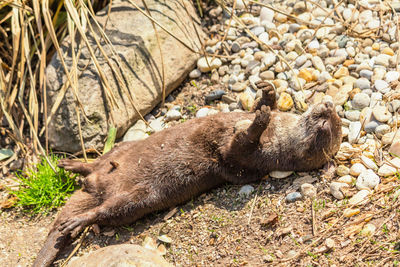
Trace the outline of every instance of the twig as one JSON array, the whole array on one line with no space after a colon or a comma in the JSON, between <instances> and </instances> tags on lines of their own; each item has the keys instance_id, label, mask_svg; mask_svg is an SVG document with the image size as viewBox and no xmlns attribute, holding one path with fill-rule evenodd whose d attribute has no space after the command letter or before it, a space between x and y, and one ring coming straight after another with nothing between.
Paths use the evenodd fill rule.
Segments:
<instances>
[{"instance_id":1,"label":"twig","mask_svg":"<svg viewBox=\"0 0 400 267\"><path fill-rule=\"evenodd\" d=\"M312 223L312 230L313 236L316 236L317 235L316 220L315 212L314 207L314 197L311 202L311 207Z\"/></svg>"},{"instance_id":2,"label":"twig","mask_svg":"<svg viewBox=\"0 0 400 267\"><path fill-rule=\"evenodd\" d=\"M161 45L159 35L155 24L154 21L151 21L155 34L157 42L158 47L160 52L161 63L162 73L162 100L161 107L163 107L165 103L166 92L165 81L165 69L163 53L161 47ZM147 5L145 0L142 0L142 2L149 16L151 17L151 14L149 9Z\"/></svg>"},{"instance_id":3,"label":"twig","mask_svg":"<svg viewBox=\"0 0 400 267\"><path fill-rule=\"evenodd\" d=\"M257 201L258 193L258 191L255 196L254 200L252 204L249 216L247 224L249 225L251 220L252 216L256 201Z\"/></svg>"},{"instance_id":4,"label":"twig","mask_svg":"<svg viewBox=\"0 0 400 267\"><path fill-rule=\"evenodd\" d=\"M88 231L89 227L90 226L86 227L81 235L80 239L78 243L68 257L61 265L61 267L65 267L68 263L69 261L75 254L81 246L86 235Z\"/></svg>"}]
</instances>

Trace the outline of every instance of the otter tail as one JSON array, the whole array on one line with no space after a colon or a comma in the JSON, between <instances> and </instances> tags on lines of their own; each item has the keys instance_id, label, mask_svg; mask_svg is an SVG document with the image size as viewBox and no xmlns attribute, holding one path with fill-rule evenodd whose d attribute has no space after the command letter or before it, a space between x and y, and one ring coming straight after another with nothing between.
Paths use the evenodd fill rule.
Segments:
<instances>
[{"instance_id":1,"label":"otter tail","mask_svg":"<svg viewBox=\"0 0 400 267\"><path fill-rule=\"evenodd\" d=\"M67 244L70 240L67 235L63 235L57 228L53 228L51 232L49 234L42 248L38 254L32 266L33 267L46 267L51 265L56 258L58 254Z\"/></svg>"}]
</instances>

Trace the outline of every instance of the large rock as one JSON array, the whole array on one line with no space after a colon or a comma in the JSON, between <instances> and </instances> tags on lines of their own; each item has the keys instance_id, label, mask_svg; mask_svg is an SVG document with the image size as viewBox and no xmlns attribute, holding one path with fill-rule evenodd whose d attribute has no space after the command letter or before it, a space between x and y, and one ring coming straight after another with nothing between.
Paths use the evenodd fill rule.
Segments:
<instances>
[{"instance_id":1,"label":"large rock","mask_svg":"<svg viewBox=\"0 0 400 267\"><path fill-rule=\"evenodd\" d=\"M145 248L138 245L126 244L122 244L120 245L114 245L102 248L95 251L89 253L80 257L73 258L67 266L68 267L111 267L109 266L118 267L140 266L157 267L172 267L173 265L169 263L154 250Z\"/></svg>"},{"instance_id":2,"label":"large rock","mask_svg":"<svg viewBox=\"0 0 400 267\"><path fill-rule=\"evenodd\" d=\"M80 38L75 38L82 44L82 50L78 65L82 70L90 59L90 64L78 78L78 94L88 120L81 114L81 127L86 148L101 148L107 135L110 125L114 125L117 129L117 138L121 137L134 122L140 118L138 114L134 109L124 88L128 88L133 96L134 102L142 115L152 110L160 101L162 97L162 73L160 52L151 21L126 1L117 0L112 2L113 6L105 31L120 58L123 79L126 87L119 85L114 71L118 69L116 63L111 70L98 48L95 55L99 61L115 97L116 103L111 107L108 97L93 63L88 50ZM191 3L187 0L188 13L180 1L154 0L146 0L153 18L196 51L200 51L200 46L189 13L195 22L199 21ZM51 120L48 130L50 144L53 149L74 152L81 150L79 138L78 123L75 108L75 98L70 87L55 115ZM168 94L180 84L187 75L195 66L198 55L187 48L163 30L157 27L163 53L165 68L166 94ZM56 54L52 59L46 71L47 81L49 110L54 104L61 91L61 86L68 81L59 58ZM62 49L66 56L65 60L68 66L72 65L70 42L68 38L63 43ZM101 25L106 21L107 8L98 13L96 17ZM110 49L103 41L102 46L114 64L117 60L112 54ZM97 47L93 38L89 38L93 51ZM142 8L142 1L135 0L136 4ZM201 38L205 37L204 33L198 28Z\"/></svg>"}]
</instances>

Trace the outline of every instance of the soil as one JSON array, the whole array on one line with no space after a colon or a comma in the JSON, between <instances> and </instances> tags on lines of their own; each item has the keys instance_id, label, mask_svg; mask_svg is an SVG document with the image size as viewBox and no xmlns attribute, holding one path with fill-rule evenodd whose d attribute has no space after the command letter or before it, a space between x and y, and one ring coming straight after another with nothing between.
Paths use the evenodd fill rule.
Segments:
<instances>
[{"instance_id":1,"label":"soil","mask_svg":"<svg viewBox=\"0 0 400 267\"><path fill-rule=\"evenodd\" d=\"M350 208L346 201L338 201L329 192L330 180L321 176L319 172L295 173L288 178L279 180L267 178L257 183L251 184L255 189L248 197L238 195L241 186L227 185L202 195L183 205L171 210L147 216L134 224L120 227L106 227L94 232L92 227L85 237L77 240L65 250L55 266L59 266L82 239L82 244L75 255L79 256L85 253L108 245L125 243L142 244L146 237L156 240L158 236L165 234L172 239L170 244L165 243L167 260L177 266L288 266L292 264L299 266L398 266L400 261L400 200L392 195L400 188L399 177L384 179L366 205L359 207L360 213L348 218L343 216L344 209ZM47 215L33 218L16 209L0 209L0 266L30 266L46 237L51 223L56 216L57 210ZM204 97L208 92L218 89L227 89L211 83L209 77L204 77L199 83L193 84L187 79L180 88L172 93L174 100L166 105L181 105L185 114L189 117L193 116L193 111L187 107L205 107ZM287 193L299 191L298 178L306 179L317 188L317 196L313 199L307 198L291 203L286 202ZM374 234L359 232L367 223L376 226ZM0 202L6 199L7 195L0 185ZM7 183L8 179L0 179L1 183ZM152 113L156 114L161 110L156 108ZM356 192L347 192L349 197ZM209 105L217 106L217 102ZM294 259L287 260L295 255Z\"/></svg>"}]
</instances>

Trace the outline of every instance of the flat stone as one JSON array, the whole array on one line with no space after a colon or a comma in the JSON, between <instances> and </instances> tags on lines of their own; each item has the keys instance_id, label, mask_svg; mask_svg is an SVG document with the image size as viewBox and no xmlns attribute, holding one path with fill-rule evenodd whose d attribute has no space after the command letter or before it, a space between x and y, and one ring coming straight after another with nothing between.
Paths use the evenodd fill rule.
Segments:
<instances>
[{"instance_id":1,"label":"flat stone","mask_svg":"<svg viewBox=\"0 0 400 267\"><path fill-rule=\"evenodd\" d=\"M292 171L273 171L269 173L269 176L276 179L280 179L285 178L289 176L294 172Z\"/></svg>"},{"instance_id":2,"label":"flat stone","mask_svg":"<svg viewBox=\"0 0 400 267\"><path fill-rule=\"evenodd\" d=\"M169 263L154 249L149 249L138 245L128 244L121 244L119 245L113 245L101 248L79 257L73 257L66 267L94 267L123 266L129 266L168 267L172 267L173 265Z\"/></svg>"},{"instance_id":3,"label":"flat stone","mask_svg":"<svg viewBox=\"0 0 400 267\"><path fill-rule=\"evenodd\" d=\"M87 116L88 120L81 119L79 126L75 110L77 101L72 90L67 90L62 102L50 122L48 130L49 136L49 143L52 149L61 151L74 153L82 150L77 128L81 127L85 147L101 150L108 133L110 122L117 128L117 139L121 138L135 120L141 119L139 114L148 114L160 101L162 92L160 75L157 71L161 65L161 59L152 23L128 2L124 1L113 1L110 16L107 16L108 6L96 13L96 21L103 26L108 19L113 23L108 23L105 29L108 37L113 43L116 54L124 56L124 61L119 72L124 74L125 84L121 86L115 76L115 72L100 53L97 54L101 70L108 79L108 91L112 94L111 98L105 94L104 85L100 78L83 38L77 38L76 47L82 47L78 66L85 66L87 61L91 63L79 75L77 93ZM166 96L181 84L195 66L198 55L186 48L178 41L174 37L178 38L196 50L202 45L198 41L206 36L199 26L197 30L201 38L196 38L196 32L192 26L184 29L179 25L192 25L193 20L198 21L196 9L193 4L189 3L185 6L179 5L171 1L163 2L150 0L146 2L150 10L158 10L152 13L153 18L163 25L167 26L172 35L160 30L159 37L165 67ZM68 80L58 53L55 53L46 69L46 80L48 96L48 108L53 107L58 98L62 87ZM71 69L72 59L70 37L66 36L60 45L62 54L69 70ZM88 37L90 47L97 47L91 32L88 28L85 33ZM104 50L108 57L113 58L113 51L104 42ZM138 112L127 98L131 93ZM140 8L144 8L142 3L137 2Z\"/></svg>"}]
</instances>

